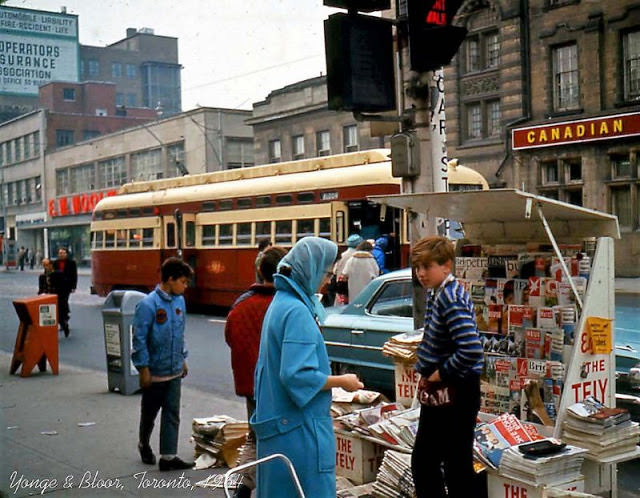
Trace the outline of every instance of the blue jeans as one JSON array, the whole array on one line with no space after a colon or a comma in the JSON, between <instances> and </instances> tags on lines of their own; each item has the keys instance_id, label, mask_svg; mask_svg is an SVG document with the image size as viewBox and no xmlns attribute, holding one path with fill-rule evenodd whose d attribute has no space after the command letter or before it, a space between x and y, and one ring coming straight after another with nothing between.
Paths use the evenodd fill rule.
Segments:
<instances>
[{"instance_id":1,"label":"blue jeans","mask_svg":"<svg viewBox=\"0 0 640 498\"><path fill-rule=\"evenodd\" d=\"M160 428L160 455L176 455L177 451L180 417L181 376L164 382L155 382L148 388L142 390L141 411L139 434L139 442L143 445L149 445L150 439L158 411L162 408Z\"/></svg>"}]
</instances>

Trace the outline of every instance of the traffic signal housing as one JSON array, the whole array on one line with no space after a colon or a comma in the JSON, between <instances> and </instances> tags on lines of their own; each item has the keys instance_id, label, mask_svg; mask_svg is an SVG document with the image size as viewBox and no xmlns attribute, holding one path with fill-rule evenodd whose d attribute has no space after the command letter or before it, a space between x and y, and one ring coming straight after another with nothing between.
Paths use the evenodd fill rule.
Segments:
<instances>
[{"instance_id":1,"label":"traffic signal housing","mask_svg":"<svg viewBox=\"0 0 640 498\"><path fill-rule=\"evenodd\" d=\"M332 110L368 112L378 112L394 110L396 106L392 25L389 20L381 18L350 13L336 13L324 21L325 46L327 71L328 108Z\"/></svg>"},{"instance_id":2,"label":"traffic signal housing","mask_svg":"<svg viewBox=\"0 0 640 498\"><path fill-rule=\"evenodd\" d=\"M412 70L421 72L434 70L450 63L467 34L467 28L450 25L453 19L464 0L407 0L407 11L409 34L410 65Z\"/></svg>"}]
</instances>

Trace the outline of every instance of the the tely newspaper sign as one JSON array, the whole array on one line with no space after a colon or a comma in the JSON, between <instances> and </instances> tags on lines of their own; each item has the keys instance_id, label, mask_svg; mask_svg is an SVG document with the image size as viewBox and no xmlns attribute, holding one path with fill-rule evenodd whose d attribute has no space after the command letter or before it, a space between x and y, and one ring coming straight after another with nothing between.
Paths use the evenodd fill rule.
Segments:
<instances>
[{"instance_id":1,"label":"the tely newspaper sign","mask_svg":"<svg viewBox=\"0 0 640 498\"><path fill-rule=\"evenodd\" d=\"M512 130L513 150L561 145L591 141L603 140L640 135L640 113L617 114L595 118L562 122L522 128Z\"/></svg>"},{"instance_id":2,"label":"the tely newspaper sign","mask_svg":"<svg viewBox=\"0 0 640 498\"><path fill-rule=\"evenodd\" d=\"M23 95L37 95L39 86L52 81L78 81L78 29L77 16L66 14L8 7L0 7L0 93Z\"/></svg>"}]
</instances>

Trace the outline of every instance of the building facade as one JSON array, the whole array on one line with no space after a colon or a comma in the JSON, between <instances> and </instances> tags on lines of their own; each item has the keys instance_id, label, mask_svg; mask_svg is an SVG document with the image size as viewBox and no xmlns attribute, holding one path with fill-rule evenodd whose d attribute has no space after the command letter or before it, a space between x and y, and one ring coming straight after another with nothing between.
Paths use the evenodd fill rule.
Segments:
<instances>
[{"instance_id":1,"label":"building facade","mask_svg":"<svg viewBox=\"0 0 640 498\"><path fill-rule=\"evenodd\" d=\"M271 92L264 101L253 104L253 115L246 123L253 127L256 164L263 164L301 159L389 146L384 137L372 137L370 122L357 122L351 113L331 111L327 108L328 100L327 96L326 77L321 76L289 85Z\"/></svg>"},{"instance_id":2,"label":"building facade","mask_svg":"<svg viewBox=\"0 0 640 498\"><path fill-rule=\"evenodd\" d=\"M596 4L582 0L529 0L521 3L499 0L475 0L465 2L455 22L466 26L469 32L452 64L445 69L448 156L481 172L494 187L517 188L618 216L622 239L615 242L616 272L618 276L640 276L640 65L640 4L629 1L603 0Z\"/></svg>"},{"instance_id":3,"label":"building facade","mask_svg":"<svg viewBox=\"0 0 640 498\"><path fill-rule=\"evenodd\" d=\"M127 28L126 37L105 47L99 47L80 44L78 38L78 16L67 14L64 6L61 13L1 6L0 11L0 122L14 118L38 108L38 88L42 85L56 81L74 82L85 81L114 83L116 104L123 108L149 107L166 117L181 112L181 66L178 60L178 40L173 37L155 35L151 28Z\"/></svg>"}]
</instances>

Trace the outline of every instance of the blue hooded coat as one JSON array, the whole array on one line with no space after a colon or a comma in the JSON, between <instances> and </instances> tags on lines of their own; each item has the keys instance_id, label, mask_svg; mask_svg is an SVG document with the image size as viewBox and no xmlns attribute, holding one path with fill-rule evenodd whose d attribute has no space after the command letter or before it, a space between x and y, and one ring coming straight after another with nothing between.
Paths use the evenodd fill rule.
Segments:
<instances>
[{"instance_id":1,"label":"blue hooded coat","mask_svg":"<svg viewBox=\"0 0 640 498\"><path fill-rule=\"evenodd\" d=\"M386 256L385 252L388 245L388 241L386 237L381 237L377 239L376 238L374 247L372 253L380 270L380 274L384 274L390 272L386 267Z\"/></svg>"},{"instance_id":2,"label":"blue hooded coat","mask_svg":"<svg viewBox=\"0 0 640 498\"><path fill-rule=\"evenodd\" d=\"M292 461L306 496L316 498L335 498L335 439L330 415L331 391L323 389L330 374L329 360L323 338L316 320L322 312L322 307L314 294L336 258L337 246L328 240L315 237L306 237L298 242L279 264L279 269L285 266L291 269L290 278L279 273L274 276L276 293L263 322L259 357L255 374L255 388L256 408L251 423L257 437L257 457L261 458L276 453L283 453ZM257 497L262 498L296 497L295 486L286 466L280 459L261 464L258 468Z\"/></svg>"}]
</instances>

